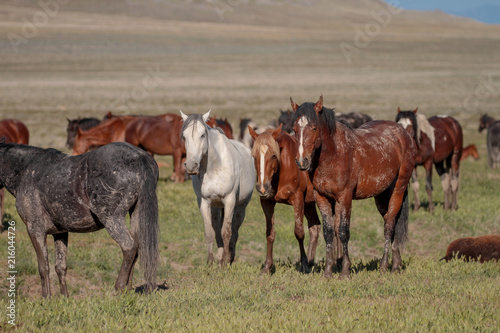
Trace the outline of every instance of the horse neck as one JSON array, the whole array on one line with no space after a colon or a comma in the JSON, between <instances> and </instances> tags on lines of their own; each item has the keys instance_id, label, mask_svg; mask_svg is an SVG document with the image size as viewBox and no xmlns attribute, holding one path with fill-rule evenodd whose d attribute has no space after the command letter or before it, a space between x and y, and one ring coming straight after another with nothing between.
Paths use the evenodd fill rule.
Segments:
<instances>
[{"instance_id":1,"label":"horse neck","mask_svg":"<svg viewBox=\"0 0 500 333\"><path fill-rule=\"evenodd\" d=\"M207 154L202 158L200 168L203 173L207 172L209 167L212 169L216 168L216 167L228 162L224 157L227 153L228 150L226 145L223 141L226 136L218 131L219 130L207 129L208 139L208 147Z\"/></svg>"},{"instance_id":2,"label":"horse neck","mask_svg":"<svg viewBox=\"0 0 500 333\"><path fill-rule=\"evenodd\" d=\"M0 179L9 192L16 196L16 191L18 186L21 181L20 175L22 175L24 170L26 170L33 158L25 158L23 149L19 147L14 147L0 153L2 163L0 169Z\"/></svg>"}]
</instances>

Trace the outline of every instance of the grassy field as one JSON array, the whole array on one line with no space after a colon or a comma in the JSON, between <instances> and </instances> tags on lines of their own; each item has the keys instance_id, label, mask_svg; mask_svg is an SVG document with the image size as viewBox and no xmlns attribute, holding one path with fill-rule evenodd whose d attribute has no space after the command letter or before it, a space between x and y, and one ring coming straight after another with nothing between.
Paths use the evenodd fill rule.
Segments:
<instances>
[{"instance_id":1,"label":"grassy field","mask_svg":"<svg viewBox=\"0 0 500 333\"><path fill-rule=\"evenodd\" d=\"M249 117L264 125L279 115L279 109L288 109L290 95L296 102L315 101L323 93L326 105L342 112L358 110L379 119L394 119L398 106L431 115L446 114L456 117L464 128L464 144L475 143L482 158L478 161L463 161L458 212L443 212L441 184L434 172L435 213L431 215L424 209L410 215L410 230L402 274L382 274L377 270L383 244L383 224L372 199L356 202L353 206L350 249L353 268L351 281L326 280L322 277L325 251L324 240L320 240L313 274L303 275L296 270L299 253L293 231L293 210L286 206L277 206L276 272L271 276L258 275L265 256L265 222L257 195L252 198L237 246L236 261L227 271L206 267L203 225L190 182L178 185L168 181L172 169L162 167L158 189L161 235L158 281L165 284L159 292L149 295L130 293L115 295L113 287L121 262L120 249L105 231L70 235L68 257L68 286L71 298L57 297L59 288L54 270L54 245L49 237L52 291L57 296L43 301L35 253L11 195L7 194L5 222L16 221L17 319L13 328L1 310L0 331L201 331L327 331L442 332L496 332L499 326L500 264L492 263L439 262L450 242L456 238L500 233L500 171L487 168L485 134L476 132L481 112L500 118L500 28L433 14L405 12L399 14L348 61L340 49L343 42L354 46L355 30L374 20L369 11L386 9L384 3L318 1L316 6L265 7L242 4L225 13L223 21L207 7L187 12L188 1L173 1L175 7L156 1L135 12L136 2L112 0L101 6L98 1L68 3L16 52L7 38L0 38L0 118L18 118L29 126L32 145L65 149L66 117L102 116L109 110L119 114L157 114L167 112L203 113L210 109L219 117L227 117L235 129L241 117ZM35 1L5 1L0 7L0 36L13 32L23 35L23 16L29 21L40 9ZM4 231L0 236L0 308L6 310L8 290L6 279L8 237ZM427 204L421 168L421 199L425 209ZM141 272L137 270L134 284L141 285ZM170 163L170 157L157 157Z\"/></svg>"}]
</instances>

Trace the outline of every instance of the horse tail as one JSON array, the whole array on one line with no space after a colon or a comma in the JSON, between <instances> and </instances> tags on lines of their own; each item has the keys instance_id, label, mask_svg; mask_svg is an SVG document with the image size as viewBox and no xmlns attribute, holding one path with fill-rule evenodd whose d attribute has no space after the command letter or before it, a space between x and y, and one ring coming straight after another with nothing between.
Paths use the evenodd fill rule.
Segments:
<instances>
[{"instance_id":1,"label":"horse tail","mask_svg":"<svg viewBox=\"0 0 500 333\"><path fill-rule=\"evenodd\" d=\"M403 248L408 239L408 231L409 209L408 188L406 188L404 195L402 204L396 220L395 230L394 235L394 247L399 248L399 249Z\"/></svg>"},{"instance_id":2,"label":"horse tail","mask_svg":"<svg viewBox=\"0 0 500 333\"><path fill-rule=\"evenodd\" d=\"M145 175L143 180L134 212L134 216L138 221L138 229L139 251L141 267L144 273L144 279L146 282L147 291L153 291L156 287L156 281L159 246L158 247L159 239L158 204L156 190L158 175L158 168L155 162L151 161L152 157L148 156L141 157L142 162L142 174Z\"/></svg>"}]
</instances>

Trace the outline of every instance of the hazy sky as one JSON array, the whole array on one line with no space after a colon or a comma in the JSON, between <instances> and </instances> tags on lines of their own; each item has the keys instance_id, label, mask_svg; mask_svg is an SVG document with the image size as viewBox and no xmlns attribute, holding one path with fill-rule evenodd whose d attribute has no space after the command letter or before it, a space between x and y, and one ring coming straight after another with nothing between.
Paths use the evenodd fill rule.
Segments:
<instances>
[{"instance_id":1,"label":"hazy sky","mask_svg":"<svg viewBox=\"0 0 500 333\"><path fill-rule=\"evenodd\" d=\"M450 11L452 12L459 11L473 7L480 6L486 4L495 4L499 0L477 0L473 1L469 0L399 0L400 7L407 9L426 10L430 10L439 9L446 12ZM392 3L396 5L398 4L398 0L387 0L387 2Z\"/></svg>"}]
</instances>

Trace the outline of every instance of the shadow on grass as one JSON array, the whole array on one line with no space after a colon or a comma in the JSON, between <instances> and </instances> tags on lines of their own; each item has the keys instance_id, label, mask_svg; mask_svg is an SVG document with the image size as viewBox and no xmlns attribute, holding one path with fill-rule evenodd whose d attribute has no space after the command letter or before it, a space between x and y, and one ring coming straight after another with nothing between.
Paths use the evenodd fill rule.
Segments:
<instances>
[{"instance_id":1,"label":"shadow on grass","mask_svg":"<svg viewBox=\"0 0 500 333\"><path fill-rule=\"evenodd\" d=\"M353 263L350 270L352 274L355 274L362 271L370 271L368 272L377 271L380 269L380 258L373 258L368 260L362 259ZM300 272L301 266L300 261L294 262L289 257L285 260L280 259L271 267L270 274L273 275L276 271L276 267L280 267L290 269L294 269L298 272ZM324 273L325 269L325 259L321 259L320 261L309 264L310 271L306 273L314 273L319 274ZM410 262L410 259L403 259L401 269L402 272L405 271ZM333 274L340 274L341 270L341 261L339 264L333 266ZM393 268L391 263L389 266L389 271ZM262 269L264 266L262 264Z\"/></svg>"},{"instance_id":2,"label":"shadow on grass","mask_svg":"<svg viewBox=\"0 0 500 333\"><path fill-rule=\"evenodd\" d=\"M10 214L6 213L4 213L4 215L2 219L1 230L1 232L3 232L8 229L9 225L10 227L9 222L13 220L13 218Z\"/></svg>"},{"instance_id":3,"label":"shadow on grass","mask_svg":"<svg viewBox=\"0 0 500 333\"><path fill-rule=\"evenodd\" d=\"M156 289L154 290L157 292L159 292L164 291L169 289L166 279L160 284L158 284ZM147 293L147 285L145 284L135 288L135 293Z\"/></svg>"}]
</instances>

